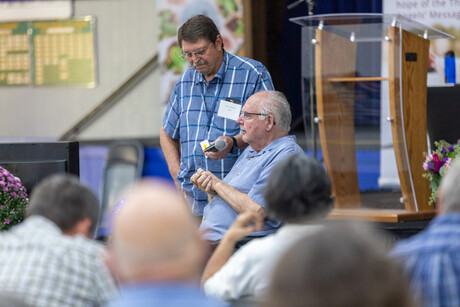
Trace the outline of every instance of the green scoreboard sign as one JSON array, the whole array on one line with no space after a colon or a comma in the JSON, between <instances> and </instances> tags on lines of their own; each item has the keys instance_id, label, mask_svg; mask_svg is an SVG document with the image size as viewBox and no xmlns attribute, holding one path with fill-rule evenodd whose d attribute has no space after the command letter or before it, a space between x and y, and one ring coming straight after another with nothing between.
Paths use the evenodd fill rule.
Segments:
<instances>
[{"instance_id":1,"label":"green scoreboard sign","mask_svg":"<svg viewBox=\"0 0 460 307\"><path fill-rule=\"evenodd\" d=\"M4 23L0 23L0 85L26 85L31 83L35 86L67 86L96 87L95 34L95 18L87 17L69 20Z\"/></svg>"},{"instance_id":2,"label":"green scoreboard sign","mask_svg":"<svg viewBox=\"0 0 460 307\"><path fill-rule=\"evenodd\" d=\"M28 33L28 22L11 22L9 23L0 23L0 85L26 85L30 84L30 47Z\"/></svg>"}]
</instances>

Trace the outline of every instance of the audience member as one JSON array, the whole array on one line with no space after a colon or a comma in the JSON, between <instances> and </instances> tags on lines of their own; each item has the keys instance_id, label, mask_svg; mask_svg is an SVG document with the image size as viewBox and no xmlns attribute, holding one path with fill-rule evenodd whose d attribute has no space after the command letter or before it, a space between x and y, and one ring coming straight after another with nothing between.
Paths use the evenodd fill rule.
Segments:
<instances>
[{"instance_id":1,"label":"audience member","mask_svg":"<svg viewBox=\"0 0 460 307\"><path fill-rule=\"evenodd\" d=\"M172 92L163 120L163 125L160 132L160 142L172 177L175 181L178 189L184 193L194 215L202 216L204 207L207 203L207 195L192 185L190 178L199 168L211 171L221 179L229 172L241 152L239 148L244 149L247 145L242 141L239 127L233 115L225 111L233 108L237 115L241 107L252 94L261 91L274 89L271 77L264 65L254 60L230 54L224 50L223 38L212 19L203 15L197 15L186 21L178 30L178 43L183 52L181 57L186 58L191 66L179 79ZM200 144L204 140L214 141L218 138L225 139L226 147L220 151L204 154ZM212 159L206 159L206 155Z\"/></svg>"},{"instance_id":2,"label":"audience member","mask_svg":"<svg viewBox=\"0 0 460 307\"><path fill-rule=\"evenodd\" d=\"M0 290L22 298L28 305L45 307L60 306L96 306L104 304L116 295L116 285L103 259L103 247L96 242L90 239L96 226L99 214L99 205L96 196L74 176L58 174L45 179L36 186L32 193L24 221L6 232L0 234Z\"/></svg>"},{"instance_id":3,"label":"audience member","mask_svg":"<svg viewBox=\"0 0 460 307\"><path fill-rule=\"evenodd\" d=\"M361 306L384 307L390 306L407 307L414 306L409 289L409 285L399 265L388 257L387 249L383 242L384 238L376 234L373 229L360 222L335 222L327 223L323 229L311 235L306 236L295 242L281 258L272 277L267 295L260 306L265 307L324 307L333 306L350 307Z\"/></svg>"},{"instance_id":4,"label":"audience member","mask_svg":"<svg viewBox=\"0 0 460 307\"><path fill-rule=\"evenodd\" d=\"M304 151L297 145L295 136L287 135L290 129L291 115L289 103L281 92L273 91L266 91L257 93L250 97L242 109L241 114L237 121L241 127L243 141L249 144L223 181L210 172L199 169L197 173L192 176L191 180L195 185L209 194L211 199L205 208L201 228L205 239L217 244L234 221L239 213L251 212L257 215L259 219L264 219L266 215L264 208L265 204L263 193L269 175L276 164L286 157ZM252 234L253 237L260 237L274 232L280 227L281 222L271 219L265 219L264 228Z\"/></svg>"},{"instance_id":5,"label":"audience member","mask_svg":"<svg viewBox=\"0 0 460 307\"><path fill-rule=\"evenodd\" d=\"M131 191L126 202L115 217L110 244L111 256L108 261L121 282L120 298L108 306L218 306L215 302L209 301L199 288L199 276L203 268L204 256L207 252L204 243L201 239L195 220L182 196L173 186L158 180L140 181Z\"/></svg>"},{"instance_id":6,"label":"audience member","mask_svg":"<svg viewBox=\"0 0 460 307\"><path fill-rule=\"evenodd\" d=\"M405 267L404 271L410 279L412 288L417 299L423 302L425 306L460 306L460 161L454 161L447 173L442 179L438 197L437 208L438 216L432 220L426 229L420 233L406 240L400 241L392 252L392 256L401 261Z\"/></svg>"},{"instance_id":7,"label":"audience member","mask_svg":"<svg viewBox=\"0 0 460 307\"><path fill-rule=\"evenodd\" d=\"M206 266L202 279L206 295L232 301L250 300L260 298L265 292L268 286L269 277L278 259L291 243L301 236L314 233L322 227L316 222L325 216L332 208L331 185L328 177L322 165L314 159L302 153L290 156L279 163L273 170L269 178L265 193L265 203L268 215L286 223L275 233L264 238L253 240L238 250L232 255L236 242L247 234L261 228L263 222L259 215L248 213L241 214L227 232Z\"/></svg>"}]
</instances>

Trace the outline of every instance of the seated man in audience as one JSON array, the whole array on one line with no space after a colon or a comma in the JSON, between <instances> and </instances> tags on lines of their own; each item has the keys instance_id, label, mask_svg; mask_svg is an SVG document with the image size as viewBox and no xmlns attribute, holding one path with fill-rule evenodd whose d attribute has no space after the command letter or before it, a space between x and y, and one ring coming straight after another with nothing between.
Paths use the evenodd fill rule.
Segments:
<instances>
[{"instance_id":1,"label":"seated man in audience","mask_svg":"<svg viewBox=\"0 0 460 307\"><path fill-rule=\"evenodd\" d=\"M402 307L415 307L410 291L408 281L403 274L402 269L394 260L389 258L384 242L386 238L367 225L356 221L351 222L331 221L321 230L314 234L305 236L298 240L282 255L271 278L270 285L261 307L294 307L298 306L307 307L339 306L344 307L366 306L379 307L397 306Z\"/></svg>"},{"instance_id":2,"label":"seated man in audience","mask_svg":"<svg viewBox=\"0 0 460 307\"><path fill-rule=\"evenodd\" d=\"M424 303L424 306L460 306L460 161L454 161L447 173L442 179L438 196L437 208L438 216L430 222L429 226L422 232L406 240L400 241L392 252L392 256L404 263L405 272L411 281L411 286L417 298Z\"/></svg>"},{"instance_id":3,"label":"seated man in audience","mask_svg":"<svg viewBox=\"0 0 460 307\"><path fill-rule=\"evenodd\" d=\"M215 247L234 221L239 213L252 212L262 220L266 217L264 206L263 192L269 175L276 164L286 157L304 151L297 145L295 136L287 135L290 129L291 115L289 103L281 92L273 91L263 91L251 96L243 107L240 116L237 121L240 125L243 141L249 145L241 155L225 178L221 180L208 171L199 170L191 178L192 183L210 195L210 202L205 206L201 228L205 239L212 242ZM280 226L280 221L265 219L264 228L252 234L253 237L259 237L275 232Z\"/></svg>"},{"instance_id":4,"label":"seated man in audience","mask_svg":"<svg viewBox=\"0 0 460 307\"><path fill-rule=\"evenodd\" d=\"M96 196L74 176L58 174L45 179L36 186L32 193L24 221L6 232L0 233L0 290L22 298L28 305L48 307L53 306L96 306L103 305L116 295L116 285L103 259L103 246L90 239L97 224L99 213L99 205Z\"/></svg>"},{"instance_id":5,"label":"seated man in audience","mask_svg":"<svg viewBox=\"0 0 460 307\"><path fill-rule=\"evenodd\" d=\"M267 289L269 277L276 262L292 241L302 235L315 233L321 226L316 224L318 220L324 217L332 209L331 188L330 181L322 165L314 159L302 153L291 156L280 162L273 170L268 180L265 192L265 203L267 212L270 217L278 219L286 223L276 233L260 239L253 240L233 253L236 242L245 236L262 227L262 221L260 216L251 212L241 214L227 232L211 257L203 274L202 281L206 295L217 297L228 301L257 299L263 295Z\"/></svg>"},{"instance_id":6,"label":"seated man in audience","mask_svg":"<svg viewBox=\"0 0 460 307\"><path fill-rule=\"evenodd\" d=\"M207 299L199 287L199 278L203 265L206 247L200 236L196 222L183 198L174 186L158 180L152 180L139 182L130 192L125 203L115 217L111 236L109 260L110 265L121 281L120 298L108 306L186 306L195 307L218 306L218 304Z\"/></svg>"}]
</instances>

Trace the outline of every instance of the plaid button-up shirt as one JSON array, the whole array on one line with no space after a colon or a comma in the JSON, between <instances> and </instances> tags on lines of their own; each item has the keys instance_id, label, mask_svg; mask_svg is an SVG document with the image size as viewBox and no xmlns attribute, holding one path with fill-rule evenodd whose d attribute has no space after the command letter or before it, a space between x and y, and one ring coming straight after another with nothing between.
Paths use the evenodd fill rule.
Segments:
<instances>
[{"instance_id":1,"label":"plaid button-up shirt","mask_svg":"<svg viewBox=\"0 0 460 307\"><path fill-rule=\"evenodd\" d=\"M0 288L2 292L10 292L22 298L24 302L32 306L54 307L71 306L100 306L105 304L115 297L117 292L115 283L104 263L102 257L103 249L101 245L82 236L71 237L63 235L61 230L51 221L41 216L31 216L7 232L0 233L0 281Z\"/></svg>"},{"instance_id":2,"label":"plaid button-up shirt","mask_svg":"<svg viewBox=\"0 0 460 307\"><path fill-rule=\"evenodd\" d=\"M403 262L405 274L409 277L411 286L421 306L439 307L444 306L460 306L460 213L449 213L443 214L435 218L424 231L406 240L400 241L390 255Z\"/></svg>"}]
</instances>

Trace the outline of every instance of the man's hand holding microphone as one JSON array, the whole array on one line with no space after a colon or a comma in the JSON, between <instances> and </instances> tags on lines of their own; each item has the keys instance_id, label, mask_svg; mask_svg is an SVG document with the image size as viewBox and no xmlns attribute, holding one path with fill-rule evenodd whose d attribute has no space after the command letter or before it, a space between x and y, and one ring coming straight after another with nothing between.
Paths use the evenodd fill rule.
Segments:
<instances>
[{"instance_id":1,"label":"man's hand holding microphone","mask_svg":"<svg viewBox=\"0 0 460 307\"><path fill-rule=\"evenodd\" d=\"M229 154L232 149L233 145L233 141L231 137L225 136L220 136L216 141L206 148L205 147L204 152L205 156L213 160L216 160L223 159Z\"/></svg>"}]
</instances>

